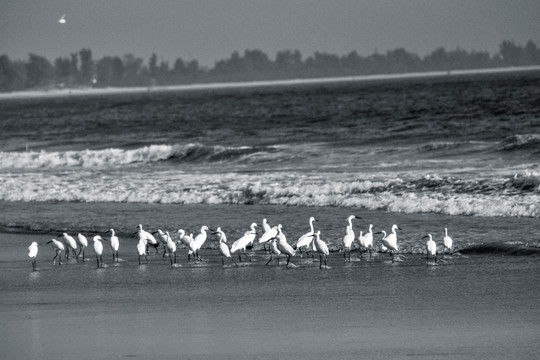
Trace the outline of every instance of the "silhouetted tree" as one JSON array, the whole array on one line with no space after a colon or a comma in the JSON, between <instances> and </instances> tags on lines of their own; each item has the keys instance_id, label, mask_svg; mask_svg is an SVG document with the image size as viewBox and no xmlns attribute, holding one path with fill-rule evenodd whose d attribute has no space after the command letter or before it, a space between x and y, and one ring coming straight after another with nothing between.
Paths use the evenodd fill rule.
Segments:
<instances>
[{"instance_id":1,"label":"silhouetted tree","mask_svg":"<svg viewBox=\"0 0 540 360\"><path fill-rule=\"evenodd\" d=\"M79 51L80 61L80 78L79 80L81 85L87 86L91 84L94 78L94 62L92 57L92 53L90 49L83 49Z\"/></svg>"},{"instance_id":2,"label":"silhouetted tree","mask_svg":"<svg viewBox=\"0 0 540 360\"><path fill-rule=\"evenodd\" d=\"M26 64L27 84L25 85L29 88L33 88L37 87L48 86L52 80L54 74L53 67L49 61L45 58L41 56L30 53L28 61Z\"/></svg>"}]
</instances>

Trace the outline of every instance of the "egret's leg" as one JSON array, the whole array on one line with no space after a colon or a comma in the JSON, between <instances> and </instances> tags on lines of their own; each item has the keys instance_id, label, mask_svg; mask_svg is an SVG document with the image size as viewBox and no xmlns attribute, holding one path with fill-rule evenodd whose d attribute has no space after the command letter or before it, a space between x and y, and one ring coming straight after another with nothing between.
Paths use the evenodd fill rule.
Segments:
<instances>
[{"instance_id":1,"label":"egret's leg","mask_svg":"<svg viewBox=\"0 0 540 360\"><path fill-rule=\"evenodd\" d=\"M271 262L273 257L272 258L272 254L270 258L268 261L265 265L267 265Z\"/></svg>"}]
</instances>

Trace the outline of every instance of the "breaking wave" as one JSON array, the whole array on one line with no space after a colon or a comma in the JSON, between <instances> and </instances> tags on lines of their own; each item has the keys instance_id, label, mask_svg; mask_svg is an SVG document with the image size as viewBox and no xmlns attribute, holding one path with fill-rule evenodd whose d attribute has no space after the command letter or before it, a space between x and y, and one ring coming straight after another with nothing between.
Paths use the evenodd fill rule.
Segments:
<instances>
[{"instance_id":1,"label":"breaking wave","mask_svg":"<svg viewBox=\"0 0 540 360\"><path fill-rule=\"evenodd\" d=\"M205 161L212 162L240 160L256 153L271 153L277 150L272 147L256 147L244 146L238 147L208 146L198 143L183 145L152 145L134 149L122 149L112 148L100 150L91 150L56 152L39 151L19 152L0 152L0 169L27 169L72 167L93 168L112 167L121 165L144 164L167 161L186 162L198 162Z\"/></svg>"}]
</instances>

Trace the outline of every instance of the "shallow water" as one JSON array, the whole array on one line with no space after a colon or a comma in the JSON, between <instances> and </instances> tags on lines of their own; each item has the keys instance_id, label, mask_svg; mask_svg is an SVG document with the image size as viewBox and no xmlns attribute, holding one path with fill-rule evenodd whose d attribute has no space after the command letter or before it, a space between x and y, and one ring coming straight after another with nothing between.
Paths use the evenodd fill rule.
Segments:
<instances>
[{"instance_id":1,"label":"shallow water","mask_svg":"<svg viewBox=\"0 0 540 360\"><path fill-rule=\"evenodd\" d=\"M332 252L328 260L329 269L319 269L318 259L294 257L290 268L272 262L266 267L268 257L259 246L249 252L253 260L236 267L228 262L222 267L215 240L208 240L201 254L205 261L188 263L185 248L178 250L178 266L171 268L169 260L151 250L148 264L139 266L132 232L140 221L172 230L180 218L183 223L219 225L227 230L230 245L250 222L265 216L273 222L281 221L287 225L289 242L308 230L307 218L310 213L321 219L315 225L325 234L335 234L338 242L351 209L261 206L232 206L125 204L40 204L7 203L2 218L3 223L31 219L36 227L47 225L43 234L3 233L0 238L4 250L0 254L1 285L0 316L4 329L0 337L4 353L14 358L57 358L108 359L116 357L153 358L263 359L294 358L336 359L351 358L389 359L398 358L476 359L536 358L538 349L540 284L538 274L540 263L534 234L527 245L510 245L511 249L499 248L489 251L474 251L426 260L417 236L432 228L439 230L444 222L452 230L457 249L471 249L484 243L499 245L516 233L516 228L537 229L538 219L524 218L504 219L446 216L435 214L399 214L361 211L358 229L372 221L385 227L395 220L404 229L399 235L405 250L392 262L389 254L375 253L372 258L353 250L350 261L344 261L343 252ZM52 264L53 251L48 244L40 247L37 272L33 272L25 250L31 241L45 242L65 229L72 233L95 227L94 220L104 231L110 224L120 228L120 263L113 264L109 245L105 243L104 268L97 268L92 250L86 249L87 262L65 261L62 266ZM516 256L515 249L524 248L534 251ZM480 229L488 232L480 237Z\"/></svg>"},{"instance_id":2,"label":"shallow water","mask_svg":"<svg viewBox=\"0 0 540 360\"><path fill-rule=\"evenodd\" d=\"M97 268L94 259L83 263L70 260L54 267L50 261L52 250L42 248L38 263L39 271L33 273L28 259L23 256L7 259L16 252L22 254L28 242L43 236L2 234L2 243L12 247L12 253L3 254L0 263L4 275L0 282L3 353L12 358L61 358L102 359L118 357L154 358L284 358L418 358L427 356L444 359L463 358L533 358L538 350L539 311L536 305L540 297L538 274L540 263L535 256L456 255L427 263L423 255L402 255L401 261L391 262L384 253L358 261L354 252L352 262L344 262L342 253L332 253L328 261L331 268L320 270L317 261L294 258L295 267L264 265L268 257L261 251L254 252L252 262L222 267L216 250L203 250L204 263L187 263L185 256L178 257L181 267L170 268L168 259L152 254L148 265L139 266L134 251L125 250L119 264L113 264L106 248L105 268Z\"/></svg>"}]
</instances>

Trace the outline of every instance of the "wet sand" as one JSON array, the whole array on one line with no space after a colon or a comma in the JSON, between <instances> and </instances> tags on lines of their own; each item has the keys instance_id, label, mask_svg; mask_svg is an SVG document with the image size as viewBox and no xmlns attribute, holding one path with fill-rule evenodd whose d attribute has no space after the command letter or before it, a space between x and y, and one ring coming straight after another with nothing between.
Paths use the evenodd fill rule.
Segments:
<instances>
[{"instance_id":1,"label":"wet sand","mask_svg":"<svg viewBox=\"0 0 540 360\"><path fill-rule=\"evenodd\" d=\"M293 260L297 267L287 269L274 263L265 267L267 256L261 251L252 252L253 262L222 268L216 249L205 249L202 254L206 261L202 263L187 263L184 249L178 259L181 267L171 268L167 259L152 253L149 265L139 266L136 255L125 242L120 264L113 264L107 245L104 259L108 267L98 269L93 258L85 263L68 260L61 266L51 264L53 250L42 246L38 263L39 271L33 273L25 249L32 240L43 241L44 235L0 234L0 240L6 249L1 255L0 346L3 359L102 359L125 358L150 359L396 359L535 359L539 357L540 311L539 262L537 256L505 256L479 255L447 257L427 266L423 254L407 254L398 262L392 263L385 254L359 260L345 263L341 253L332 253L328 263L333 269L320 270L317 263L305 258Z\"/></svg>"}]
</instances>

